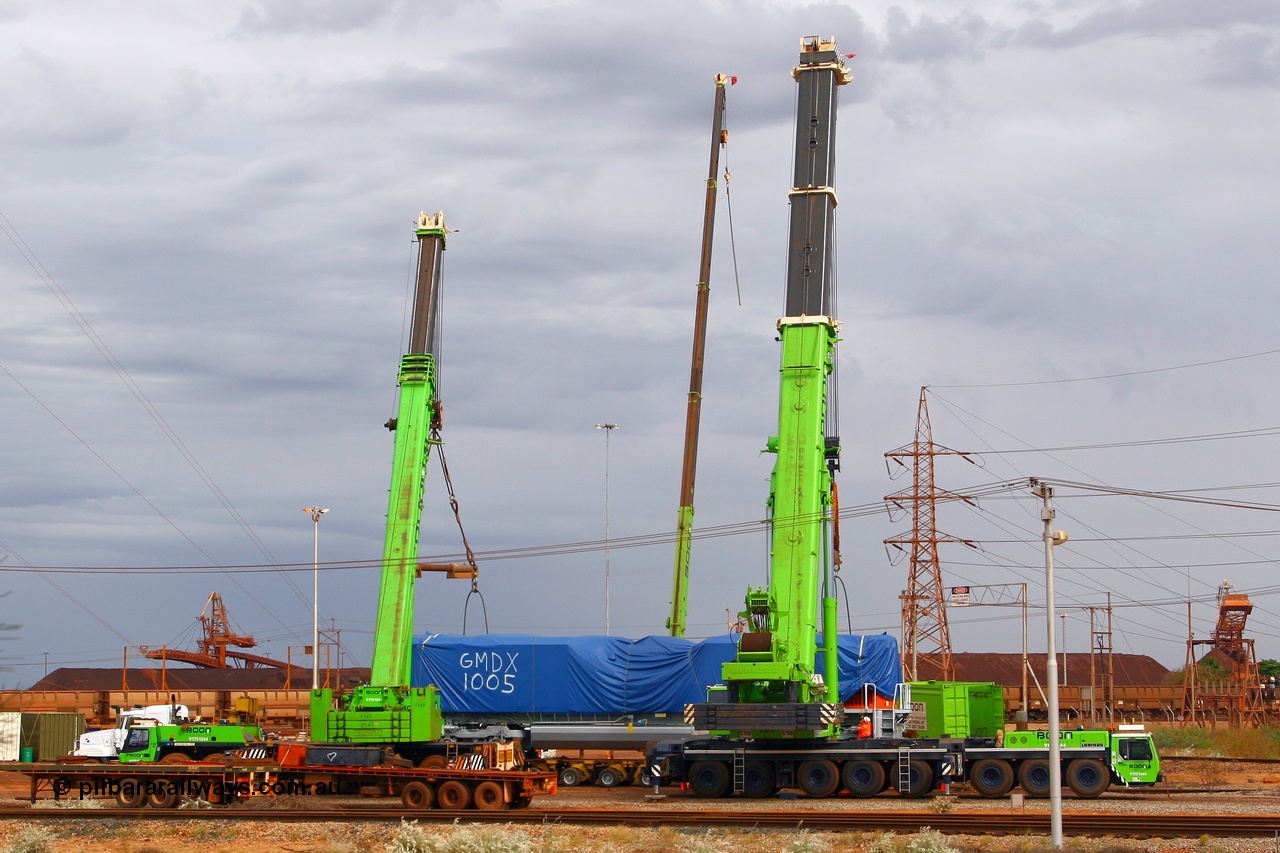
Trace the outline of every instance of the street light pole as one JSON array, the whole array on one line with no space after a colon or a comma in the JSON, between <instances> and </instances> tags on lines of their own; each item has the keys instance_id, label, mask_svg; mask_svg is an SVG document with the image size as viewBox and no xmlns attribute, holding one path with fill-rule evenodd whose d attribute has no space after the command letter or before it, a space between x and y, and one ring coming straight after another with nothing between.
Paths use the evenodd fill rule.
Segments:
<instances>
[{"instance_id":1,"label":"street light pole","mask_svg":"<svg viewBox=\"0 0 1280 853\"><path fill-rule=\"evenodd\" d=\"M318 620L318 529L321 515L328 512L329 508L323 508L318 507L303 508L303 512L309 514L313 521L313 641L312 645L313 673L312 690L319 690L319 668L318 661L319 653Z\"/></svg>"},{"instance_id":2,"label":"street light pole","mask_svg":"<svg viewBox=\"0 0 1280 853\"><path fill-rule=\"evenodd\" d=\"M1056 630L1054 619L1056 608L1053 569L1053 547L1067 542L1067 532L1051 528L1056 514L1052 505L1053 489L1050 485L1033 481L1035 495L1042 499L1041 517L1044 523L1042 537L1045 553L1047 634L1046 681L1048 690L1049 792L1051 819L1051 845L1058 850L1063 846L1059 696L1055 642Z\"/></svg>"},{"instance_id":3,"label":"street light pole","mask_svg":"<svg viewBox=\"0 0 1280 853\"><path fill-rule=\"evenodd\" d=\"M604 492L605 526L604 550L605 564L604 602L605 606L604 623L606 636L610 635L610 616L609 612L610 586L609 516L609 475L610 463L609 459L610 435L613 430L619 429L620 425L612 423L596 424L595 429L600 429L605 431L606 440Z\"/></svg>"}]
</instances>

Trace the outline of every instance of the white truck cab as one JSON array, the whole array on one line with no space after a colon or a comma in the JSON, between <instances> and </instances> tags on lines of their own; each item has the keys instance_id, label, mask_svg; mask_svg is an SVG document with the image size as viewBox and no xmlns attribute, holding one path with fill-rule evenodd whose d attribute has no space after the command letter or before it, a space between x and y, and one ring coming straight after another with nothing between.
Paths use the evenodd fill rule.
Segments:
<instances>
[{"instance_id":1,"label":"white truck cab","mask_svg":"<svg viewBox=\"0 0 1280 853\"><path fill-rule=\"evenodd\" d=\"M118 708L115 728L86 732L78 737L72 755L81 757L94 758L104 761L117 759L129 728L142 720L150 720L159 725L172 725L188 721L191 715L187 706L176 704L137 706L130 709Z\"/></svg>"}]
</instances>

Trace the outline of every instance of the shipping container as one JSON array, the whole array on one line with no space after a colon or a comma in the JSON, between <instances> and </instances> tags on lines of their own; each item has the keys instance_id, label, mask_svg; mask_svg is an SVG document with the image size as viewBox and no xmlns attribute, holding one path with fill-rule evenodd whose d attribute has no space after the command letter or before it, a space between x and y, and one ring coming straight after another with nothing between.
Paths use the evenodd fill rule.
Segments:
<instances>
[{"instance_id":1,"label":"shipping container","mask_svg":"<svg viewBox=\"0 0 1280 853\"><path fill-rule=\"evenodd\" d=\"M993 682L954 682L927 681L909 683L912 713L910 728L923 738L966 737L994 738L1004 727L1003 687Z\"/></svg>"},{"instance_id":2,"label":"shipping container","mask_svg":"<svg viewBox=\"0 0 1280 853\"><path fill-rule=\"evenodd\" d=\"M86 731L85 718L81 714L63 713L28 713L21 713L21 747L31 749L31 758L35 761L54 761L74 750L77 737Z\"/></svg>"},{"instance_id":3,"label":"shipping container","mask_svg":"<svg viewBox=\"0 0 1280 853\"><path fill-rule=\"evenodd\" d=\"M22 728L21 722L23 716L21 712L2 712L0 716L0 761L20 761L21 736Z\"/></svg>"}]
</instances>

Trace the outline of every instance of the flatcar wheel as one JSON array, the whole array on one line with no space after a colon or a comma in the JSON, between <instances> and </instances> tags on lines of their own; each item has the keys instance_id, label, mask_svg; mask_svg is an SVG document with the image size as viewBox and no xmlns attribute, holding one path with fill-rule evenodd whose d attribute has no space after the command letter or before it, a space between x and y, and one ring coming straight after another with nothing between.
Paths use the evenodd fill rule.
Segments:
<instances>
[{"instance_id":1,"label":"flatcar wheel","mask_svg":"<svg viewBox=\"0 0 1280 853\"><path fill-rule=\"evenodd\" d=\"M484 781L477 786L474 793L474 801L476 809L484 811L506 810L507 806L502 787L497 781Z\"/></svg>"},{"instance_id":2,"label":"flatcar wheel","mask_svg":"<svg viewBox=\"0 0 1280 853\"><path fill-rule=\"evenodd\" d=\"M143 807L146 803L146 795L139 779L127 778L120 781L115 798L118 807L130 809Z\"/></svg>"},{"instance_id":3,"label":"flatcar wheel","mask_svg":"<svg viewBox=\"0 0 1280 853\"><path fill-rule=\"evenodd\" d=\"M401 791L401 798L403 805L412 810L425 810L431 808L435 799L435 793L428 783L416 780L406 784Z\"/></svg>"},{"instance_id":4,"label":"flatcar wheel","mask_svg":"<svg viewBox=\"0 0 1280 853\"><path fill-rule=\"evenodd\" d=\"M461 810L466 809L472 804L472 793L465 783L457 780L449 780L442 783L437 790L436 800L439 807L445 810Z\"/></svg>"},{"instance_id":5,"label":"flatcar wheel","mask_svg":"<svg viewBox=\"0 0 1280 853\"><path fill-rule=\"evenodd\" d=\"M160 809L166 809L175 808L179 803L178 781L169 779L159 779L154 781L154 787L146 796L146 802L149 807Z\"/></svg>"}]
</instances>

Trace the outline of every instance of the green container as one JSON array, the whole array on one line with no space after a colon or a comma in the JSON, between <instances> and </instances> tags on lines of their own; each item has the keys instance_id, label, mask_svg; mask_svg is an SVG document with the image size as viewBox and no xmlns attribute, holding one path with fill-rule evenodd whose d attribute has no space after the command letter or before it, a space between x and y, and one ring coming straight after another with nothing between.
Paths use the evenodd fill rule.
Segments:
<instances>
[{"instance_id":1,"label":"green container","mask_svg":"<svg viewBox=\"0 0 1280 853\"><path fill-rule=\"evenodd\" d=\"M25 763L32 763L34 760L34 747L28 746L22 746L20 749L20 762Z\"/></svg>"},{"instance_id":2,"label":"green container","mask_svg":"<svg viewBox=\"0 0 1280 853\"><path fill-rule=\"evenodd\" d=\"M925 719L924 726L915 729L920 736L930 738L950 737L959 738L973 737L992 738L1004 727L1004 702L1002 685L991 682L953 682L927 681L910 683L912 705L923 711Z\"/></svg>"}]
</instances>

